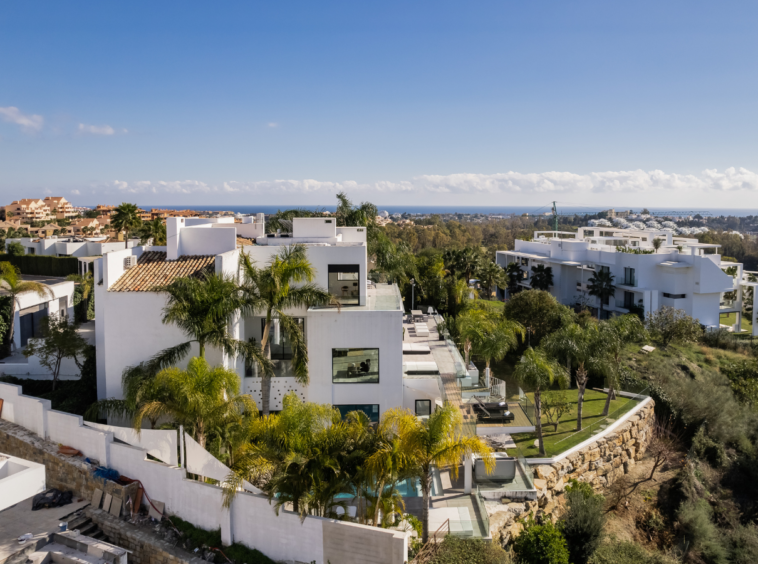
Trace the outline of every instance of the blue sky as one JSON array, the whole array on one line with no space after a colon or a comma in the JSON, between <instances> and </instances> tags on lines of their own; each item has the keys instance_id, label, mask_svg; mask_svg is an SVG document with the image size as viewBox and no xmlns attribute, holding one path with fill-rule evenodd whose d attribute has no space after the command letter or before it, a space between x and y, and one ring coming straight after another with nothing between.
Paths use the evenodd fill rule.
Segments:
<instances>
[{"instance_id":1,"label":"blue sky","mask_svg":"<svg viewBox=\"0 0 758 564\"><path fill-rule=\"evenodd\" d=\"M56 194L83 205L132 201L142 204L330 204L337 189L380 204L541 205L555 199L567 205L758 207L758 2L737 2L485 2L39 2L7 0L0 5L0 200Z\"/></svg>"}]
</instances>

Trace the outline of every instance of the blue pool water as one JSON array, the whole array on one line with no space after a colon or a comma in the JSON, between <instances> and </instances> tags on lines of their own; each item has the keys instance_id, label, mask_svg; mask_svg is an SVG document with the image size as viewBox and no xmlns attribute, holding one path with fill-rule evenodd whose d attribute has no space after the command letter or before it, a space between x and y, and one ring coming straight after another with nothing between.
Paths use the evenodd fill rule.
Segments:
<instances>
[{"instance_id":1,"label":"blue pool water","mask_svg":"<svg viewBox=\"0 0 758 564\"><path fill-rule=\"evenodd\" d=\"M396 486L396 488L402 497L422 497L422 492L419 478L412 478L399 482ZM435 479L432 479L431 495L434 496L440 495L438 492L438 486ZM348 498L351 499L354 495L345 493L334 497L342 499Z\"/></svg>"}]
</instances>

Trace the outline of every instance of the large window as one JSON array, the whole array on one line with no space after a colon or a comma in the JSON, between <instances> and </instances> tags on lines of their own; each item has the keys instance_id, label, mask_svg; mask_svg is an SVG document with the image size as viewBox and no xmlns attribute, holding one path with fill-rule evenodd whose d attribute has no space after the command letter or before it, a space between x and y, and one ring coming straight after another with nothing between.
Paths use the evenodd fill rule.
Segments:
<instances>
[{"instance_id":1,"label":"large window","mask_svg":"<svg viewBox=\"0 0 758 564\"><path fill-rule=\"evenodd\" d=\"M415 414L418 416L426 416L431 415L431 400L415 400Z\"/></svg>"},{"instance_id":2,"label":"large window","mask_svg":"<svg viewBox=\"0 0 758 564\"><path fill-rule=\"evenodd\" d=\"M333 365L333 383L379 383L379 348L365 349L349 349L341 348L339 349L332 349Z\"/></svg>"},{"instance_id":3,"label":"large window","mask_svg":"<svg viewBox=\"0 0 758 564\"><path fill-rule=\"evenodd\" d=\"M360 290L359 265L328 265L328 289L331 294L335 296L340 303L344 305L360 305Z\"/></svg>"},{"instance_id":4,"label":"large window","mask_svg":"<svg viewBox=\"0 0 758 564\"><path fill-rule=\"evenodd\" d=\"M344 405L334 405L340 412L343 419L347 416L348 413L355 411L360 411L364 412L372 423L379 423L379 404L346 404Z\"/></svg>"}]
</instances>

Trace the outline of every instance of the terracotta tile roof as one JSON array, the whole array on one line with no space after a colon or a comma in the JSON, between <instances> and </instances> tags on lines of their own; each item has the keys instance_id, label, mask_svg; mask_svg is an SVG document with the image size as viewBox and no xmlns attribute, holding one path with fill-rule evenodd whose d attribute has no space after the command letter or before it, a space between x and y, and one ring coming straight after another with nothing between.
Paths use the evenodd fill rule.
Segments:
<instances>
[{"instance_id":1,"label":"terracotta tile roof","mask_svg":"<svg viewBox=\"0 0 758 564\"><path fill-rule=\"evenodd\" d=\"M153 291L157 287L168 284L178 278L195 276L199 276L207 272L214 272L215 255L182 256L176 261L166 261L166 252L152 251L146 251L139 257L137 266L133 267L125 272L108 290L112 292L140 292Z\"/></svg>"}]
</instances>

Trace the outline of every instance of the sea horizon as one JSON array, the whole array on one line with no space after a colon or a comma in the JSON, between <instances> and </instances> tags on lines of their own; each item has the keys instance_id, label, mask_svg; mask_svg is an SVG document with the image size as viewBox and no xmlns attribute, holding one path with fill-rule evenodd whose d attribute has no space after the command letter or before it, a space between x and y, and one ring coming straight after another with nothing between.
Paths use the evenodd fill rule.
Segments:
<instances>
[{"instance_id":1,"label":"sea horizon","mask_svg":"<svg viewBox=\"0 0 758 564\"><path fill-rule=\"evenodd\" d=\"M513 214L550 215L551 206L457 206L377 205L378 211L386 211L391 214L399 213L418 214L449 214L454 213L471 214L508 215ZM320 210L334 212L337 206L333 204L329 205L221 205L153 204L140 207L160 209L209 211L213 212L228 211L245 215L263 213L267 215L274 214L278 211L296 208L313 211ZM654 213L684 213L689 212L705 214L716 217L721 216L745 217L758 215L758 208L691 208L653 207L647 206L648 210ZM593 214L610 209L621 211L632 210L638 213L646 206L636 208L606 206L602 207L588 206L558 206L559 213Z\"/></svg>"}]
</instances>

